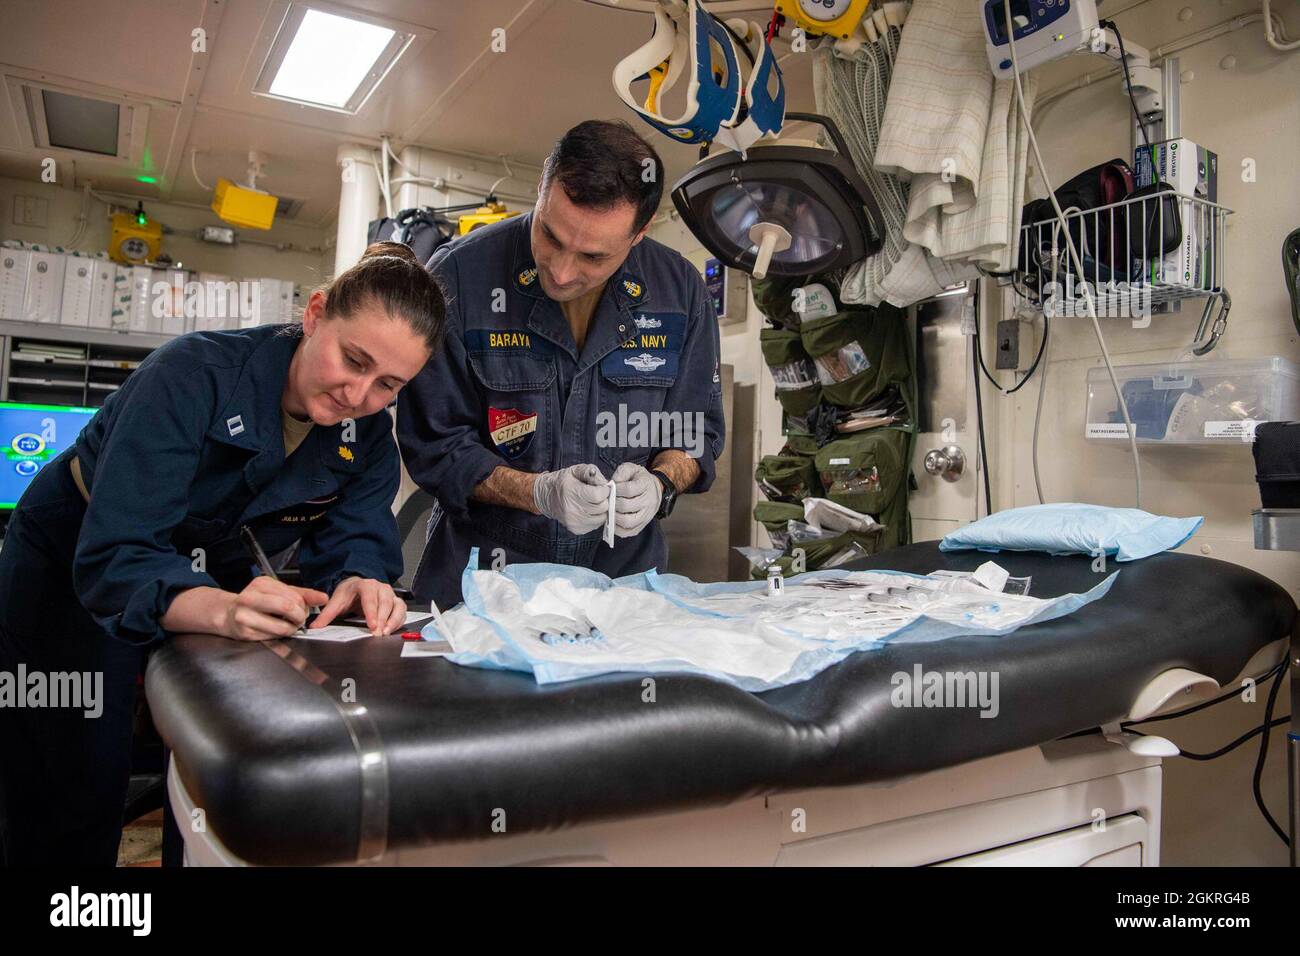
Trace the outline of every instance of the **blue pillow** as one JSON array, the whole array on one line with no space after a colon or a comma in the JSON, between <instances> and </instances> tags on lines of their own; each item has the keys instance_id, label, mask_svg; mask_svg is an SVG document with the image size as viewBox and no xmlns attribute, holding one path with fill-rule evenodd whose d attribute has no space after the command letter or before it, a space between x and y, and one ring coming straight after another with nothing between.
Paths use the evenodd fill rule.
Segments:
<instances>
[{"instance_id":1,"label":"blue pillow","mask_svg":"<svg viewBox=\"0 0 1300 956\"><path fill-rule=\"evenodd\" d=\"M1093 555L1103 552L1121 562L1141 559L1180 546L1196 532L1204 521L1203 517L1178 518L1154 515L1141 510L1076 503L1062 503L1029 506L1001 511L978 520L945 536L940 543L940 551L975 549L986 551L1010 550Z\"/></svg>"}]
</instances>

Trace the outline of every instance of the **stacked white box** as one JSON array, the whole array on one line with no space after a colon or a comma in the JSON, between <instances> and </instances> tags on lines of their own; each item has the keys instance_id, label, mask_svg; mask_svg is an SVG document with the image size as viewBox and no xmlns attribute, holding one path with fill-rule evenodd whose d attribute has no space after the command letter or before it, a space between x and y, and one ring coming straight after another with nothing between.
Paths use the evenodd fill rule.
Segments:
<instances>
[{"instance_id":1,"label":"stacked white box","mask_svg":"<svg viewBox=\"0 0 1300 956\"><path fill-rule=\"evenodd\" d=\"M161 333L169 335L180 335L192 329L186 308L186 289L187 273L183 270L162 270L154 269L152 278L154 295L152 296L151 309L158 314Z\"/></svg>"},{"instance_id":2,"label":"stacked white box","mask_svg":"<svg viewBox=\"0 0 1300 956\"><path fill-rule=\"evenodd\" d=\"M280 285L280 297L281 305L277 321L281 323L291 323L295 321L294 311L295 299L295 285L291 281L281 280Z\"/></svg>"},{"instance_id":3,"label":"stacked white box","mask_svg":"<svg viewBox=\"0 0 1300 956\"><path fill-rule=\"evenodd\" d=\"M7 248L0 248L0 319L16 320L22 318L27 276L28 261L30 254L27 250Z\"/></svg>"},{"instance_id":4,"label":"stacked white box","mask_svg":"<svg viewBox=\"0 0 1300 956\"><path fill-rule=\"evenodd\" d=\"M118 267L110 261L103 259L91 259L94 272L88 325L92 328L108 329L112 327L112 316L115 305L116 277Z\"/></svg>"},{"instance_id":5,"label":"stacked white box","mask_svg":"<svg viewBox=\"0 0 1300 956\"><path fill-rule=\"evenodd\" d=\"M130 332L130 320L133 300L132 289L133 268L128 266L116 266L114 283L113 304L110 316L110 326L114 331Z\"/></svg>"},{"instance_id":6,"label":"stacked white box","mask_svg":"<svg viewBox=\"0 0 1300 956\"><path fill-rule=\"evenodd\" d=\"M257 308L255 317L249 317L241 319L241 328L257 325L263 325L274 324L278 322L281 308L281 281L273 278L262 278L255 280Z\"/></svg>"},{"instance_id":7,"label":"stacked white box","mask_svg":"<svg viewBox=\"0 0 1300 956\"><path fill-rule=\"evenodd\" d=\"M128 331L135 333L160 333L162 326L161 317L153 314L152 301L153 269L143 266L136 266L130 268L130 277L129 298L126 303L127 309Z\"/></svg>"},{"instance_id":8,"label":"stacked white box","mask_svg":"<svg viewBox=\"0 0 1300 956\"><path fill-rule=\"evenodd\" d=\"M60 322L65 266L65 255L57 252L32 251L29 256L25 294L21 318L26 321L49 324Z\"/></svg>"},{"instance_id":9,"label":"stacked white box","mask_svg":"<svg viewBox=\"0 0 1300 956\"><path fill-rule=\"evenodd\" d=\"M259 285L257 280L242 280L238 283L239 297L237 315L228 323L232 329L241 329L253 327L259 324L260 310L260 302Z\"/></svg>"},{"instance_id":10,"label":"stacked white box","mask_svg":"<svg viewBox=\"0 0 1300 956\"><path fill-rule=\"evenodd\" d=\"M60 324L84 327L89 326L95 277L95 260L74 254L66 254L60 317Z\"/></svg>"},{"instance_id":11,"label":"stacked white box","mask_svg":"<svg viewBox=\"0 0 1300 956\"><path fill-rule=\"evenodd\" d=\"M200 272L198 277L201 293L201 302L194 317L194 331L216 331L238 327L238 318L240 301L239 297L238 284L233 282L229 276L214 273Z\"/></svg>"}]
</instances>

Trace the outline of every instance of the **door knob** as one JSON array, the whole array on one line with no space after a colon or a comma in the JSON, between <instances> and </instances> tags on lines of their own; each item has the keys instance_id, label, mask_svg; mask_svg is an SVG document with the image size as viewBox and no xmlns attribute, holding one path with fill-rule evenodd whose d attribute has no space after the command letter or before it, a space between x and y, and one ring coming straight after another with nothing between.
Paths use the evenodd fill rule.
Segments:
<instances>
[{"instance_id":1,"label":"door knob","mask_svg":"<svg viewBox=\"0 0 1300 956\"><path fill-rule=\"evenodd\" d=\"M939 476L949 482L956 482L963 473L965 464L965 455L957 445L948 445L940 449L932 449L926 455L924 461L924 467L927 473Z\"/></svg>"}]
</instances>

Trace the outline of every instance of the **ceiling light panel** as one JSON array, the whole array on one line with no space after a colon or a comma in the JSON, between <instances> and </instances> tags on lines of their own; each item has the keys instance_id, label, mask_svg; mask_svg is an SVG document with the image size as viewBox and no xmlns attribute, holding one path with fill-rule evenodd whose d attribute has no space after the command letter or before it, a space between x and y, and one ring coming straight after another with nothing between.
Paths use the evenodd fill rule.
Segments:
<instances>
[{"instance_id":1,"label":"ceiling light panel","mask_svg":"<svg viewBox=\"0 0 1300 956\"><path fill-rule=\"evenodd\" d=\"M337 112L354 113L359 111L414 38L414 34L384 23L380 18L364 18L296 3L289 6L253 90L256 94Z\"/></svg>"}]
</instances>

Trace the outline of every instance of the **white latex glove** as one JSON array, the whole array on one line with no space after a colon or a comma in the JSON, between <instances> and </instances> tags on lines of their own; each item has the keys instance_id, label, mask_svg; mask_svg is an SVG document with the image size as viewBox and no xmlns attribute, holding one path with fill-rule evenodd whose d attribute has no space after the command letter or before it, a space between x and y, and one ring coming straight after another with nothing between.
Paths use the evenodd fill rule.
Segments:
<instances>
[{"instance_id":1,"label":"white latex glove","mask_svg":"<svg viewBox=\"0 0 1300 956\"><path fill-rule=\"evenodd\" d=\"M620 537L631 537L641 532L655 516L659 509L663 493L663 486L657 477L641 465L627 462L619 465L612 476L616 484L615 521L615 536Z\"/></svg>"},{"instance_id":2,"label":"white latex glove","mask_svg":"<svg viewBox=\"0 0 1300 956\"><path fill-rule=\"evenodd\" d=\"M542 514L558 521L573 534L583 534L602 526L606 521L608 506L608 485L597 467L591 464L578 464L559 470L540 474L534 485L534 504Z\"/></svg>"}]
</instances>

